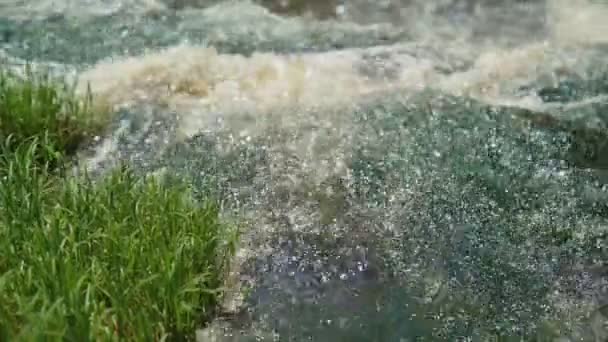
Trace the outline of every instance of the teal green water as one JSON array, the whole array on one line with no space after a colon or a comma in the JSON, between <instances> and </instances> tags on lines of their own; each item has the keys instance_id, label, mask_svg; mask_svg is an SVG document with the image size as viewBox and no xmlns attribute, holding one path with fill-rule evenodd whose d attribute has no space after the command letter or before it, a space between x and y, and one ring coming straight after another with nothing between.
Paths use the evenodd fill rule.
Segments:
<instances>
[{"instance_id":1,"label":"teal green water","mask_svg":"<svg viewBox=\"0 0 608 342\"><path fill-rule=\"evenodd\" d=\"M583 340L593 340L593 332L569 320L580 314L574 308L558 309L555 303L595 291L601 296L603 271L594 267L607 257L605 222L607 201L606 132L583 127L587 121L606 122L605 107L593 105L575 110L586 119L554 121L546 114L517 109L491 107L467 100L427 92L404 104L391 95L355 114L357 127L349 166L353 178L328 181L334 192L329 203L320 197L294 193L285 194L275 190L266 196L260 195L273 180L261 170L269 165L265 138L216 161L195 151L213 149L213 143L200 138L175 170L183 170L185 165L204 172L200 181L218 185L223 197L242 186L255 189L254 199L240 198L241 202L261 202L272 206L279 214L272 221L283 228L269 243L276 249L266 258L252 261L248 269L260 279L250 297L249 319L260 320L287 339L300 340L397 341L401 338L419 338L423 340L454 340L454 336L467 336L481 342L491 339L549 341L561 334L574 334ZM290 206L307 206L296 201L321 203L336 216L336 223L295 228L290 219Z\"/></svg>"},{"instance_id":2,"label":"teal green water","mask_svg":"<svg viewBox=\"0 0 608 342\"><path fill-rule=\"evenodd\" d=\"M383 42L390 44L408 36L403 32L370 30L361 30L353 31L329 24L321 24L309 27L296 23L284 23L273 18L247 13L251 10L260 11L257 7L245 8L243 14L234 17L214 18L212 13L207 13L202 10L192 10L181 12L148 13L143 15L135 15L131 13L119 13L108 16L98 16L82 18L57 15L50 18L23 22L0 17L0 40L9 54L15 57L73 64L91 64L108 57L127 55L137 55L149 50L153 50L186 42L196 44L213 46L220 52L229 53L250 54L255 51L295 52L322 51L340 48L373 46Z\"/></svg>"}]
</instances>

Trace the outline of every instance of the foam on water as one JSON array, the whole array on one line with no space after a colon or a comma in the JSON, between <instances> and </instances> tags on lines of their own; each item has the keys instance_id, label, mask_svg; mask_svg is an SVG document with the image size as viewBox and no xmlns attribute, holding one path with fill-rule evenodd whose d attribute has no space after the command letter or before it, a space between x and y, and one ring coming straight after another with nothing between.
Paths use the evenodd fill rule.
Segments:
<instances>
[{"instance_id":1,"label":"foam on water","mask_svg":"<svg viewBox=\"0 0 608 342\"><path fill-rule=\"evenodd\" d=\"M456 95L469 96L497 105L512 105L542 110L545 105L534 92L521 93L520 89L544 76L554 85L563 76L584 75L589 59L582 53L570 55L570 51L559 51L548 41L509 49L493 49L488 52L470 45L442 46L446 55L452 50L460 59L444 61L424 52L441 48L433 45L405 44L372 49L356 49L296 55L279 55L271 53L256 53L249 57L218 54L212 47L180 46L142 56L101 63L80 75L81 85L90 84L98 99L112 105L125 105L142 102L152 102L166 106L182 114L190 135L204 128L217 118L216 114L243 113L265 113L287 108L286 115L295 110L341 106L354 103L366 95L386 91L416 92L426 88L432 88ZM474 58L467 56L467 51L478 51L479 56ZM471 64L464 70L457 70L463 61Z\"/></svg>"},{"instance_id":2,"label":"foam on water","mask_svg":"<svg viewBox=\"0 0 608 342\"><path fill-rule=\"evenodd\" d=\"M122 105L142 101L152 101L190 115L187 120L191 134L209 124L205 116L236 111L264 113L274 108L299 108L341 105L355 102L362 96L374 92L395 90L418 91L426 87L434 88L457 95L468 95L495 104L507 104L538 108L542 106L542 101L532 93L522 93L518 90L544 76L551 82L557 82L562 75L584 75L588 65L596 61L590 59L591 53L577 47L605 42L607 32L603 14L608 13L608 7L582 0L572 1L553 0L547 4L551 32L544 41L526 42L517 46L479 44L470 40L444 40L433 34L433 26L427 26L426 36L419 41L402 43L378 48L356 49L294 55L267 53L256 53L250 56L218 54L212 47L184 45L135 57L101 62L80 75L81 84L90 83L100 99L114 105ZM238 13L234 4L209 8L209 15L221 19L225 15ZM263 10L259 15L270 16ZM364 72L372 68L375 72ZM200 126L191 124L198 121Z\"/></svg>"},{"instance_id":3,"label":"foam on water","mask_svg":"<svg viewBox=\"0 0 608 342\"><path fill-rule=\"evenodd\" d=\"M553 34L558 42L568 44L608 44L608 23L605 19L608 15L608 7L605 1L579 0L552 0L547 3L549 23Z\"/></svg>"},{"instance_id":4,"label":"foam on water","mask_svg":"<svg viewBox=\"0 0 608 342\"><path fill-rule=\"evenodd\" d=\"M116 62L98 64L95 68L81 75L81 80L90 84L100 99L114 105L121 105L140 102L157 102L179 112L200 116L210 115L214 113L247 112L261 113L278 108L294 108L302 106L321 106L344 105L356 97L388 86L384 83L365 78L355 72L357 54L341 52L320 54L286 56L264 53L257 53L249 57L234 55L220 55L212 48L181 46L161 52ZM186 118L193 134L205 126L190 126L197 118ZM202 119L201 124L206 125L210 122Z\"/></svg>"}]
</instances>

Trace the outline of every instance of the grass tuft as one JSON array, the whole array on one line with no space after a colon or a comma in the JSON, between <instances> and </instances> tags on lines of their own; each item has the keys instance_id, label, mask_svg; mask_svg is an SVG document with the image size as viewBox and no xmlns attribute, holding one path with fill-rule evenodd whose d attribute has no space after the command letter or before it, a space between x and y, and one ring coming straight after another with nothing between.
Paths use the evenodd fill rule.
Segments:
<instances>
[{"instance_id":1,"label":"grass tuft","mask_svg":"<svg viewBox=\"0 0 608 342\"><path fill-rule=\"evenodd\" d=\"M20 77L6 70L0 69L0 138L3 142L11 135L11 143L8 148L13 149L21 143L35 137L44 145L59 153L70 155L76 152L79 147L93 136L102 132L109 122L110 117L105 110L94 111L90 90L84 97L75 97L75 87L69 85L62 79L53 78L48 74L35 74L28 65L25 69L25 77ZM49 154L45 157L54 157Z\"/></svg>"},{"instance_id":2,"label":"grass tuft","mask_svg":"<svg viewBox=\"0 0 608 342\"><path fill-rule=\"evenodd\" d=\"M195 202L186 184L167 183L155 177L139 177L127 166L120 167L101 179L94 180L86 176L72 177L59 176L55 170L84 140L90 129L101 128L82 102L46 78L16 79L4 73L0 78L0 136L3 140L0 152L0 341L54 340L69 341L125 341L192 340L196 328L212 315L219 299L227 264L235 249L236 232L221 221L218 206L212 201Z\"/></svg>"}]
</instances>

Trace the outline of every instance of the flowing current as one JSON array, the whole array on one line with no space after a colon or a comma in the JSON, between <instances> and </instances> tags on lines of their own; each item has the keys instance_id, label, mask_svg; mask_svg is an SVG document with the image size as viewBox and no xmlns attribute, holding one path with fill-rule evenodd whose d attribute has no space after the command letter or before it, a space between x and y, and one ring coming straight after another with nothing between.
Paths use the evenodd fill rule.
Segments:
<instances>
[{"instance_id":1,"label":"flowing current","mask_svg":"<svg viewBox=\"0 0 608 342\"><path fill-rule=\"evenodd\" d=\"M608 339L608 68L608 3L597 0L445 0L327 1L270 0L248 1L158 0L4 0L0 2L0 55L7 66L18 68L26 59L76 81L79 93L91 88L97 105L109 106L117 112L113 128L82 156L83 164L101 173L120 160L128 160L144 173L162 173L191 180L197 194L221 199L226 217L240 221L244 233L230 278L221 316L197 334L200 341L492 341L496 340L601 341Z\"/></svg>"}]
</instances>

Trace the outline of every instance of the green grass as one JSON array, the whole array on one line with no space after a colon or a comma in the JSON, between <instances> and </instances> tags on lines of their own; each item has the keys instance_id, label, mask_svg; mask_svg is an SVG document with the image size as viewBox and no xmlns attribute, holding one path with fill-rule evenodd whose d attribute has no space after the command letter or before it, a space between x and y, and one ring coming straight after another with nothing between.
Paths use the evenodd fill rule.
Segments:
<instances>
[{"instance_id":1,"label":"green grass","mask_svg":"<svg viewBox=\"0 0 608 342\"><path fill-rule=\"evenodd\" d=\"M156 177L139 177L127 166L116 169L104 178L93 180L86 176L66 177L55 171L70 157L92 132L103 128L94 113L66 88L46 77L37 77L30 73L27 79L19 79L4 73L0 78L0 135L3 139L0 154L0 341L88 341L127 340L131 341L182 340L194 338L194 330L210 318L218 302L228 261L235 250L236 232L221 221L217 205L212 201L194 202L185 184L167 183Z\"/></svg>"},{"instance_id":2,"label":"green grass","mask_svg":"<svg viewBox=\"0 0 608 342\"><path fill-rule=\"evenodd\" d=\"M45 145L65 155L73 154L79 146L86 142L95 135L102 133L109 122L110 117L105 109L94 110L91 93L87 92L86 96L82 97L75 96L74 87L68 85L64 80L51 77L47 74L34 74L29 66L25 68L25 78L19 77L8 71L0 69L0 140L5 141L11 134L11 149L20 144L24 141L36 137Z\"/></svg>"}]
</instances>

